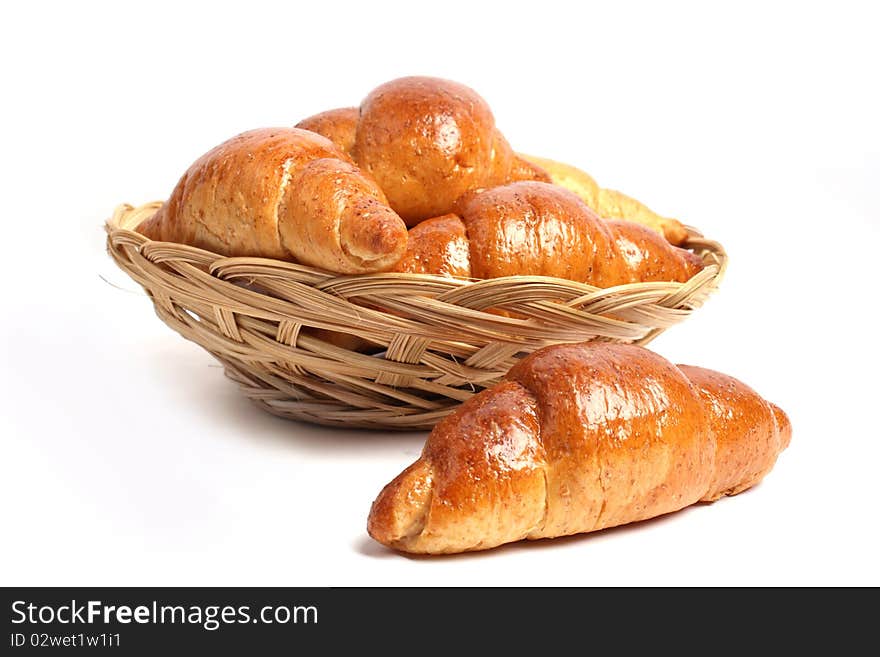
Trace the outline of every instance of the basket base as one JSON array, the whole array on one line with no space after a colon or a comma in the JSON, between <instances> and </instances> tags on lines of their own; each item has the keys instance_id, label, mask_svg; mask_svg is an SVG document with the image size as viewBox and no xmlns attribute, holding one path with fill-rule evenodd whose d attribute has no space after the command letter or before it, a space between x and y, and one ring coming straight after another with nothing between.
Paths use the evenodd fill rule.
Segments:
<instances>
[{"instance_id":1,"label":"basket base","mask_svg":"<svg viewBox=\"0 0 880 657\"><path fill-rule=\"evenodd\" d=\"M366 429L392 431L424 431L432 429L436 423L460 405L461 399L432 400L432 409L418 409L409 404L393 405L385 403L378 407L375 402L368 407L357 406L339 399L317 397L306 387L287 383L282 390L257 386L236 367L224 362L225 375L235 382L244 395L260 408L275 416L319 425L339 428ZM315 381L325 389L333 384L322 383ZM345 390L339 390L340 395L348 396ZM463 391L469 397L473 392Z\"/></svg>"},{"instance_id":2,"label":"basket base","mask_svg":"<svg viewBox=\"0 0 880 657\"><path fill-rule=\"evenodd\" d=\"M321 425L401 431L426 431L474 394L500 380L519 359L547 345L592 340L644 344L689 316L718 287L728 261L722 246L689 228L685 247L704 260L704 269L685 282L643 282L600 288L576 281L540 276L513 276L482 280L466 280L420 274L391 273L344 276L290 262L252 257L229 257L184 244L154 241L133 230L162 205L154 202L137 208L121 205L107 223L108 252L121 269L146 290L160 319L176 332L214 354L248 399L275 415ZM367 354L361 343L380 346L382 351Z\"/></svg>"}]
</instances>

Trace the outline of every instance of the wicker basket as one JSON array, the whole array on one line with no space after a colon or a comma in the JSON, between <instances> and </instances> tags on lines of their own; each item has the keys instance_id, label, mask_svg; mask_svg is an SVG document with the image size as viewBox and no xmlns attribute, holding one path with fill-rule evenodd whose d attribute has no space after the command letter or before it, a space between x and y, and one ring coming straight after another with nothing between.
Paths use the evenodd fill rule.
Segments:
<instances>
[{"instance_id":1,"label":"wicker basket","mask_svg":"<svg viewBox=\"0 0 880 657\"><path fill-rule=\"evenodd\" d=\"M700 306L718 284L727 264L722 246L691 229L686 246L702 257L707 267L686 283L659 282L622 285L605 289L563 279L529 276L472 281L406 274L339 275L288 262L250 257L226 257L186 245L151 241L132 229L158 209L160 202L136 207L120 205L107 223L108 250L114 261L149 293L160 318L174 330L213 353L246 396L273 414L320 424L404 430L427 429L472 394L496 382L522 356L550 343L602 340L644 344ZM378 343L373 353L361 353L329 343L308 327L335 331ZM512 317L486 310L509 310Z\"/></svg>"}]
</instances>

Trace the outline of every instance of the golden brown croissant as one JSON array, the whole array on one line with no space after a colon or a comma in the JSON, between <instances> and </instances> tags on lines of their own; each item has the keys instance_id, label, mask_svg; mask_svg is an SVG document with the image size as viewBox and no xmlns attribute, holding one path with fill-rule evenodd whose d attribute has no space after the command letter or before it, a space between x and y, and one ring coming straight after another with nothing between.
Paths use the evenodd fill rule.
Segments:
<instances>
[{"instance_id":1,"label":"golden brown croissant","mask_svg":"<svg viewBox=\"0 0 880 657\"><path fill-rule=\"evenodd\" d=\"M450 553L491 548L508 542L583 533L646 519L744 490L762 480L791 439L791 426L785 413L734 378L705 369L674 365L646 349L630 345L587 343L546 347L521 360L499 384L472 397L432 430L420 458L383 489L371 508L368 524L369 535L387 546L412 553Z\"/></svg>"},{"instance_id":2,"label":"golden brown croissant","mask_svg":"<svg viewBox=\"0 0 880 657\"><path fill-rule=\"evenodd\" d=\"M411 229L406 253L393 271L487 278L515 275L546 275L584 282L600 287L647 281L686 281L703 268L701 259L691 252L672 246L658 233L633 222L600 220L575 194L558 186L543 182L521 181L466 195L458 204L458 214L430 219Z\"/></svg>"},{"instance_id":3,"label":"golden brown croissant","mask_svg":"<svg viewBox=\"0 0 880 657\"><path fill-rule=\"evenodd\" d=\"M377 87L364 100L359 108L344 108L322 113L301 121L297 126L324 135L349 152L360 167L372 175L387 196L391 206L409 225L450 212L456 200L466 192L498 185L517 180L550 180L545 171L518 157L495 125L493 114L485 101L474 90L455 82L431 77L407 77L394 80Z\"/></svg>"},{"instance_id":4,"label":"golden brown croissant","mask_svg":"<svg viewBox=\"0 0 880 657\"><path fill-rule=\"evenodd\" d=\"M381 189L352 163L351 158L322 136L295 128L268 128L245 132L225 142L198 159L185 173L166 202L154 216L140 225L138 231L152 239L185 243L232 256L254 256L289 260L339 273L363 273L387 270L400 259L406 248L407 235L405 223L390 208Z\"/></svg>"},{"instance_id":5,"label":"golden brown croissant","mask_svg":"<svg viewBox=\"0 0 880 657\"><path fill-rule=\"evenodd\" d=\"M351 154L355 144L355 138L360 112L359 107L345 107L326 111L312 116L296 124L297 128L308 130L324 136L346 153Z\"/></svg>"},{"instance_id":6,"label":"golden brown croissant","mask_svg":"<svg viewBox=\"0 0 880 657\"><path fill-rule=\"evenodd\" d=\"M682 223L675 219L661 216L637 200L618 191L600 187L590 175L574 166L545 158L521 154L520 157L540 167L548 173L553 182L574 192L600 217L608 219L622 219L642 224L664 235L671 244L680 245L687 239L687 232Z\"/></svg>"},{"instance_id":7,"label":"golden brown croissant","mask_svg":"<svg viewBox=\"0 0 880 657\"><path fill-rule=\"evenodd\" d=\"M428 274L452 277L462 277L467 278L471 276L470 257L470 245L464 224L457 214L448 214L439 217L435 217L422 222L410 229L407 248L403 257L393 268L394 272Z\"/></svg>"}]
</instances>

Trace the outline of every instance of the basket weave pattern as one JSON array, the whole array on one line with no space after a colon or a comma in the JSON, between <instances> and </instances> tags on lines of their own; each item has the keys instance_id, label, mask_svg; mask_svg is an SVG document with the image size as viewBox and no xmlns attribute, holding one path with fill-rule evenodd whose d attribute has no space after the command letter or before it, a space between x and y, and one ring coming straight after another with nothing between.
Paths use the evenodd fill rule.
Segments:
<instances>
[{"instance_id":1,"label":"basket weave pattern","mask_svg":"<svg viewBox=\"0 0 880 657\"><path fill-rule=\"evenodd\" d=\"M521 356L553 343L599 340L644 344L697 309L720 282L728 259L722 247L689 228L687 247L702 257L707 267L686 283L662 282L628 284L605 289L563 279L523 276L473 281L409 274L379 274L343 276L288 262L250 257L226 257L186 245L152 241L132 230L162 204L152 203L137 207L120 205L106 225L108 251L117 264L151 296L158 316L174 330L213 353L247 397L274 414L329 425L407 430L428 429L470 395L497 382ZM353 351L318 338L309 327L341 332L378 343L372 354Z\"/></svg>"}]
</instances>

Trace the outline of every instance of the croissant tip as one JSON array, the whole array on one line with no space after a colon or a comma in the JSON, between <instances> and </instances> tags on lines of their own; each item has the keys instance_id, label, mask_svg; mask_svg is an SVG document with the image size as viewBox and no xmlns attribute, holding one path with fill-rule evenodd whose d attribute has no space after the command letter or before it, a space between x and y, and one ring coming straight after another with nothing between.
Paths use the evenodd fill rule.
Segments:
<instances>
[{"instance_id":1,"label":"croissant tip","mask_svg":"<svg viewBox=\"0 0 880 657\"><path fill-rule=\"evenodd\" d=\"M341 228L341 238L344 248L349 255L361 262L365 271L379 271L390 268L402 258L406 250L408 239L408 233L405 223L392 209L384 206L375 199L367 198L353 206L353 212L343 217Z\"/></svg>"},{"instance_id":2,"label":"croissant tip","mask_svg":"<svg viewBox=\"0 0 880 657\"><path fill-rule=\"evenodd\" d=\"M687 240L688 234L683 224L682 224L676 220L669 220L663 223L662 229L667 241L676 246L682 246Z\"/></svg>"},{"instance_id":3,"label":"croissant tip","mask_svg":"<svg viewBox=\"0 0 880 657\"><path fill-rule=\"evenodd\" d=\"M790 420L786 413L779 407L771 402L769 402L774 416L778 430L780 439L780 451L786 449L790 443L792 435L792 428Z\"/></svg>"},{"instance_id":4,"label":"croissant tip","mask_svg":"<svg viewBox=\"0 0 880 657\"><path fill-rule=\"evenodd\" d=\"M433 485L430 469L426 462L421 459L405 470L382 490L372 505L368 519L367 528L368 534L375 540L389 547L406 551L410 543L420 535L425 526Z\"/></svg>"},{"instance_id":5,"label":"croissant tip","mask_svg":"<svg viewBox=\"0 0 880 657\"><path fill-rule=\"evenodd\" d=\"M389 209L377 226L378 230L372 233L369 245L373 252L379 256L389 256L395 258L395 262L405 251L408 239L407 227L401 218Z\"/></svg>"}]
</instances>

